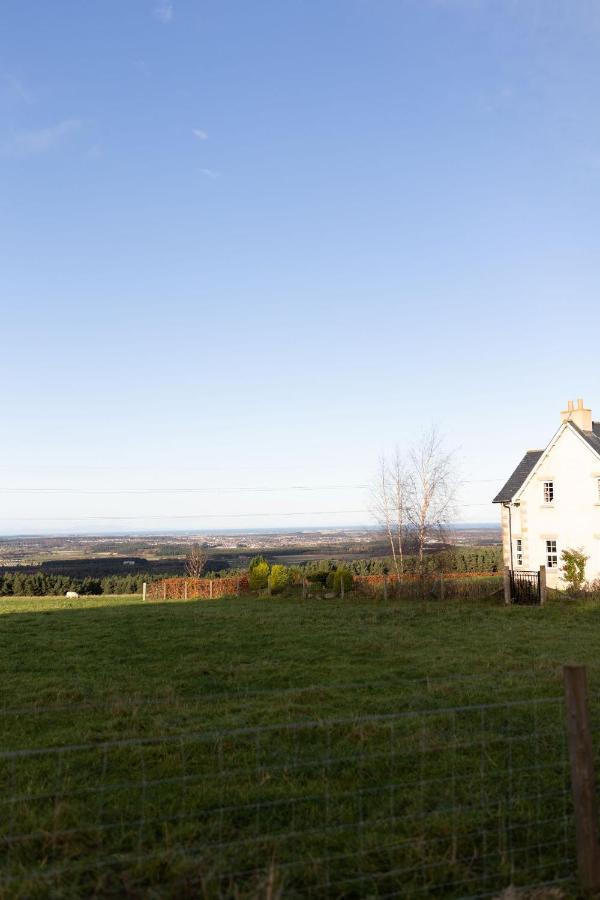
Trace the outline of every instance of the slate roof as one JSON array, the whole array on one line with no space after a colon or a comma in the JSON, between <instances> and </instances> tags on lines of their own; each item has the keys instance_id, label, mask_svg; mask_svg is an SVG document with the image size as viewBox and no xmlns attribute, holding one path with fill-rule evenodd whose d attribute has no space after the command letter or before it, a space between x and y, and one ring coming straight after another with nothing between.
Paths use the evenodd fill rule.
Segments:
<instances>
[{"instance_id":1,"label":"slate roof","mask_svg":"<svg viewBox=\"0 0 600 900\"><path fill-rule=\"evenodd\" d=\"M584 431L580 429L572 423L571 423L596 453L600 454L600 422L593 422L592 425L593 431Z\"/></svg>"},{"instance_id":2,"label":"slate roof","mask_svg":"<svg viewBox=\"0 0 600 900\"><path fill-rule=\"evenodd\" d=\"M509 503L522 486L544 452L543 450L536 450L527 452L504 486L496 496L492 502L497 503ZM593 450L600 455L600 422L592 422L592 431L584 431L570 421L571 426L582 436Z\"/></svg>"},{"instance_id":3,"label":"slate roof","mask_svg":"<svg viewBox=\"0 0 600 900\"><path fill-rule=\"evenodd\" d=\"M514 496L524 483L530 473L543 454L544 450L533 450L527 452L504 486L496 496L492 502L499 503L510 502Z\"/></svg>"}]
</instances>

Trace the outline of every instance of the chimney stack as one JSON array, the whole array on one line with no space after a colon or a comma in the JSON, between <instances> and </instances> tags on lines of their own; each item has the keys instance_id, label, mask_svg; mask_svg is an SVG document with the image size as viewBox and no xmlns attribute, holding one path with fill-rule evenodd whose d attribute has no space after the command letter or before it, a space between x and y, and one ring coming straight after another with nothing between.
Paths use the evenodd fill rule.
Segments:
<instances>
[{"instance_id":1,"label":"chimney stack","mask_svg":"<svg viewBox=\"0 0 600 900\"><path fill-rule=\"evenodd\" d=\"M570 421L583 431L592 431L592 410L584 407L583 399L578 399L576 407L574 401L568 400L567 409L561 412L561 421L564 422Z\"/></svg>"}]
</instances>

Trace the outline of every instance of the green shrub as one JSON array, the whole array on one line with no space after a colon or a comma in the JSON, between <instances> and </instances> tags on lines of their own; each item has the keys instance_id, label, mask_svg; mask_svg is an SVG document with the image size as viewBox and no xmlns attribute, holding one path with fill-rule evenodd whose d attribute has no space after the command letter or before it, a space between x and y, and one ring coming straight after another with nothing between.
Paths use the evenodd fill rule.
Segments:
<instances>
[{"instance_id":1,"label":"green shrub","mask_svg":"<svg viewBox=\"0 0 600 900\"><path fill-rule=\"evenodd\" d=\"M287 587L290 579L290 574L287 568L284 565L276 564L272 566L269 581L271 593L279 593Z\"/></svg>"},{"instance_id":2,"label":"green shrub","mask_svg":"<svg viewBox=\"0 0 600 900\"><path fill-rule=\"evenodd\" d=\"M266 560L260 560L255 563L249 572L248 578L250 590L263 590L267 588L268 584L268 580L270 573L270 566Z\"/></svg>"},{"instance_id":3,"label":"green shrub","mask_svg":"<svg viewBox=\"0 0 600 900\"><path fill-rule=\"evenodd\" d=\"M561 557L564 564L561 571L564 579L568 585L568 590L573 593L580 593L585 579L585 567L589 557L584 554L582 550L576 550L571 548L563 551Z\"/></svg>"}]
</instances>

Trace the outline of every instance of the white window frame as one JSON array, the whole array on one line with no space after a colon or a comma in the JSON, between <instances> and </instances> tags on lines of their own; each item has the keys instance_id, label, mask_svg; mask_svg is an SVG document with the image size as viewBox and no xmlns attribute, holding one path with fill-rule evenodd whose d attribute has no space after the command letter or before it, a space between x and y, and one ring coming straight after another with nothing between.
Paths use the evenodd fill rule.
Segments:
<instances>
[{"instance_id":1,"label":"white window frame","mask_svg":"<svg viewBox=\"0 0 600 900\"><path fill-rule=\"evenodd\" d=\"M521 538L517 538L515 542L515 549L516 565L522 568L523 564L523 542Z\"/></svg>"},{"instance_id":2,"label":"white window frame","mask_svg":"<svg viewBox=\"0 0 600 900\"><path fill-rule=\"evenodd\" d=\"M548 539L545 541L546 549L546 565L548 569L554 569L558 568L558 562L557 541L553 539Z\"/></svg>"},{"instance_id":3,"label":"white window frame","mask_svg":"<svg viewBox=\"0 0 600 900\"><path fill-rule=\"evenodd\" d=\"M554 480L545 480L543 483L543 494L544 504L549 505L553 504L555 496L554 484Z\"/></svg>"}]
</instances>

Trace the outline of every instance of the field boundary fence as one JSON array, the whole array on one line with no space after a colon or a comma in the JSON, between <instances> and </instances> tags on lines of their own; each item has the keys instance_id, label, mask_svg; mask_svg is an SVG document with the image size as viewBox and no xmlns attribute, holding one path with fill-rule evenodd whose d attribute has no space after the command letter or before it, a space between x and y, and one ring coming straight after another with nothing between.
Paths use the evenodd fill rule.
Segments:
<instances>
[{"instance_id":1,"label":"field boundary fence","mask_svg":"<svg viewBox=\"0 0 600 900\"><path fill-rule=\"evenodd\" d=\"M498 897L507 886L572 885L578 871L585 888L600 887L600 858L591 729L584 669L565 668L565 685L526 697L490 693L488 703L467 698L441 703L460 683L438 686L431 704L382 713L298 716L289 720L219 727L197 721L198 728L127 735L100 741L84 740L48 747L28 747L0 752L0 894L9 897L69 889L73 895L103 896L167 886L174 896L227 897Z\"/></svg>"},{"instance_id":2,"label":"field boundary fence","mask_svg":"<svg viewBox=\"0 0 600 900\"><path fill-rule=\"evenodd\" d=\"M296 588L304 599L325 594L343 597L351 591L372 597L411 599L420 596L434 597L438 599L458 599L465 596L481 599L498 595L503 591L502 574L497 572L472 572L464 573L453 572L445 573L420 575L352 575L351 583L347 586L344 577L337 578L337 587L333 588L307 577L296 578L287 585ZM145 600L172 600L213 599L244 594L252 591L247 573L239 576L212 578L171 577L156 580L144 586L143 595ZM271 592L270 581L264 589Z\"/></svg>"},{"instance_id":3,"label":"field boundary fence","mask_svg":"<svg viewBox=\"0 0 600 900\"><path fill-rule=\"evenodd\" d=\"M497 572L452 572L448 573L427 573L423 575L353 575L353 588L359 592L372 597L380 596L386 599L393 598L432 597L442 600L469 597L475 599L484 599L498 595L503 591L502 574Z\"/></svg>"},{"instance_id":4,"label":"field boundary fence","mask_svg":"<svg viewBox=\"0 0 600 900\"><path fill-rule=\"evenodd\" d=\"M172 577L154 581L144 587L144 599L153 600L216 599L221 597L241 594L249 592L249 584L247 575L219 578L202 578Z\"/></svg>"}]
</instances>

